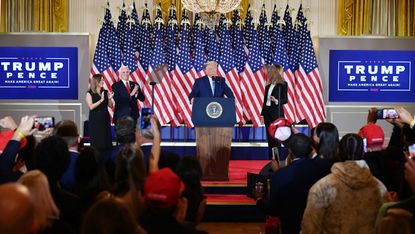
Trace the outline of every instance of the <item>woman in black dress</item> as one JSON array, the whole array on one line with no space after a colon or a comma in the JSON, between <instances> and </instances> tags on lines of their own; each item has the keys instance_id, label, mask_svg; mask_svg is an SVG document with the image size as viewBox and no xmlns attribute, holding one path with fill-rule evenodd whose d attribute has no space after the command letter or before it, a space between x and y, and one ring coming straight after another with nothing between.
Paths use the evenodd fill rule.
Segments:
<instances>
[{"instance_id":1,"label":"woman in black dress","mask_svg":"<svg viewBox=\"0 0 415 234\"><path fill-rule=\"evenodd\" d=\"M104 77L100 74L93 75L90 85L90 88L86 94L86 101L90 110L89 115L89 130L90 140L91 146L102 153L112 147L112 141L110 123L110 117L108 111L108 107L112 108L113 104L112 100L113 94L104 89Z\"/></svg>"},{"instance_id":2,"label":"woman in black dress","mask_svg":"<svg viewBox=\"0 0 415 234\"><path fill-rule=\"evenodd\" d=\"M265 123L269 152L269 159L273 158L272 157L272 148L280 145L278 141L274 137L270 135L268 128L269 128L270 124L280 117L284 118L285 117L283 108L283 104L287 104L287 83L284 81L282 76L283 70L282 66L278 65L272 65L269 70L267 76L268 74L269 81L265 88L265 92L261 114L264 123Z\"/></svg>"}]
</instances>

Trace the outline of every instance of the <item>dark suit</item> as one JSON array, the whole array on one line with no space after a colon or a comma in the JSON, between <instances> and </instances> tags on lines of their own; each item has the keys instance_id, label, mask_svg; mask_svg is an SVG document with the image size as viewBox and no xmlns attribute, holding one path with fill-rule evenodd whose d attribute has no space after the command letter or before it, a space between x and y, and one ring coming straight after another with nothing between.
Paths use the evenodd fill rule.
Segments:
<instances>
[{"instance_id":1,"label":"dark suit","mask_svg":"<svg viewBox=\"0 0 415 234\"><path fill-rule=\"evenodd\" d=\"M300 230L302 218L307 202L308 192L314 183L325 176L330 173L330 166L328 162L322 159L310 159L307 157L300 157L291 162L293 163L276 171L270 178L270 194L269 199L258 200L257 207L268 215L278 216L281 220L282 233L287 234L294 233L298 234Z\"/></svg>"},{"instance_id":2,"label":"dark suit","mask_svg":"<svg viewBox=\"0 0 415 234\"><path fill-rule=\"evenodd\" d=\"M114 93L115 109L113 118L114 124L120 118L124 116L130 116L137 122L138 116L139 118L139 113L137 103L137 99L144 102L145 98L139 86L137 95L130 96L122 80L120 80L112 85L112 89ZM131 92L132 92L137 83L129 81Z\"/></svg>"},{"instance_id":3,"label":"dark suit","mask_svg":"<svg viewBox=\"0 0 415 234\"><path fill-rule=\"evenodd\" d=\"M266 85L265 90L262 109L261 114L264 118L264 123L266 128L267 138L269 150L269 158L272 159L272 148L280 145L279 144L278 141L269 135L268 128L273 121L280 117L285 117L284 112L282 105L287 103L287 84L285 81L284 84L276 84L272 91L271 96L278 100L278 105L271 101L271 105L269 106L266 105L270 84ZM282 92L279 94L279 90Z\"/></svg>"},{"instance_id":4,"label":"dark suit","mask_svg":"<svg viewBox=\"0 0 415 234\"><path fill-rule=\"evenodd\" d=\"M195 97L224 97L225 95L229 98L234 98L233 92L232 91L226 83L225 78L221 77L214 77L213 80L215 81L215 85L214 94L212 94L212 90L211 85L212 85L209 80L208 76L203 76L202 78L196 79L191 92L189 95L189 100L190 100Z\"/></svg>"}]
</instances>

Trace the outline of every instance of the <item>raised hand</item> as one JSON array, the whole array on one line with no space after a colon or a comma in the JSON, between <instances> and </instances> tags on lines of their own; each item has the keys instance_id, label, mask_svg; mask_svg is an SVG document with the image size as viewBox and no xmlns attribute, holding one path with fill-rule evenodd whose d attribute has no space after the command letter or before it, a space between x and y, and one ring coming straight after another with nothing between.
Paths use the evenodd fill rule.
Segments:
<instances>
[{"instance_id":1,"label":"raised hand","mask_svg":"<svg viewBox=\"0 0 415 234\"><path fill-rule=\"evenodd\" d=\"M1 119L0 120L0 126L3 128L14 130L17 128L17 125L13 118L11 116L7 116Z\"/></svg>"},{"instance_id":2,"label":"raised hand","mask_svg":"<svg viewBox=\"0 0 415 234\"><path fill-rule=\"evenodd\" d=\"M135 85L134 88L131 93L131 96L133 96L137 94L139 87L138 85Z\"/></svg>"},{"instance_id":3,"label":"raised hand","mask_svg":"<svg viewBox=\"0 0 415 234\"><path fill-rule=\"evenodd\" d=\"M108 91L107 96L109 100L113 98L114 97L114 93L113 92L109 92Z\"/></svg>"}]
</instances>

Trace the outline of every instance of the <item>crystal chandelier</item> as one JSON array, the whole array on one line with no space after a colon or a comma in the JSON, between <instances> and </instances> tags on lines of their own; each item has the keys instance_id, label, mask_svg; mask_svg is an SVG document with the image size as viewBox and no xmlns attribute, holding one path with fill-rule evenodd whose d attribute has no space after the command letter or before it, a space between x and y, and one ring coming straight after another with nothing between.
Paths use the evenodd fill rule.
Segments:
<instances>
[{"instance_id":1,"label":"crystal chandelier","mask_svg":"<svg viewBox=\"0 0 415 234\"><path fill-rule=\"evenodd\" d=\"M194 13L200 13L201 17L204 22L208 27L213 28L219 23L220 14L230 12L236 9L240 5L241 0L181 0L182 4L183 4L184 8Z\"/></svg>"},{"instance_id":2,"label":"crystal chandelier","mask_svg":"<svg viewBox=\"0 0 415 234\"><path fill-rule=\"evenodd\" d=\"M205 13L209 14L226 13L232 11L237 8L241 1L242 0L182 0L182 3L185 8L190 11L196 13Z\"/></svg>"}]
</instances>

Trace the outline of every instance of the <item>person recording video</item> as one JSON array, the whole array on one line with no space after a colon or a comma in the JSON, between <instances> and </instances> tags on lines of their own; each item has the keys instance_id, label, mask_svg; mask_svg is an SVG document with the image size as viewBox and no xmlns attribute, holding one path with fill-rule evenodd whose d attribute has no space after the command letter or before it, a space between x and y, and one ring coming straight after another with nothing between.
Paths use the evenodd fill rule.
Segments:
<instances>
[{"instance_id":1,"label":"person recording video","mask_svg":"<svg viewBox=\"0 0 415 234\"><path fill-rule=\"evenodd\" d=\"M269 68L268 75L269 81L265 88L265 93L263 101L263 105L261 113L262 119L265 125L266 129L269 152L269 159L272 159L272 148L278 146L279 146L279 142L269 134L268 128L272 122L281 117L283 118L285 117L284 112L282 105L287 103L287 83L283 79L282 75L283 69L281 65L273 65Z\"/></svg>"},{"instance_id":2,"label":"person recording video","mask_svg":"<svg viewBox=\"0 0 415 234\"><path fill-rule=\"evenodd\" d=\"M190 103L194 103L193 102L194 97L224 97L225 95L229 98L234 98L233 92L230 88L226 83L225 78L216 76L218 75L218 65L216 61L208 61L205 66L205 71L207 75L195 80L192 90L189 96Z\"/></svg>"}]
</instances>

